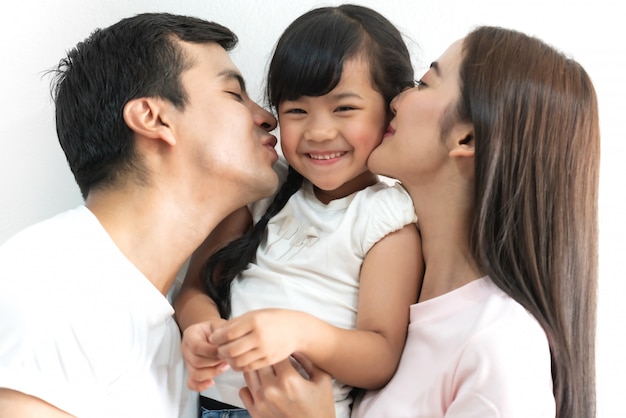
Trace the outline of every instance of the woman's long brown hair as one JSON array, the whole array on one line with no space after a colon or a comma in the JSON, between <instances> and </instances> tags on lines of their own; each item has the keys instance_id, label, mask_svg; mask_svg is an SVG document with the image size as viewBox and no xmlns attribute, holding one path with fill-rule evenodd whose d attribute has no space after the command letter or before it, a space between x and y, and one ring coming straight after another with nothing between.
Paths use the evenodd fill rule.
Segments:
<instances>
[{"instance_id":1,"label":"woman's long brown hair","mask_svg":"<svg viewBox=\"0 0 626 418\"><path fill-rule=\"evenodd\" d=\"M590 77L579 64L538 39L514 31L493 27L479 27L465 38L460 76L461 84L461 99L457 110L461 118L472 122L475 129L475 209L471 236L474 255L480 267L502 289L532 313L546 332L551 351L553 383L558 418L587 418L596 416L595 377L595 345L598 248L598 224L597 213L600 141L597 99Z\"/></svg>"}]
</instances>

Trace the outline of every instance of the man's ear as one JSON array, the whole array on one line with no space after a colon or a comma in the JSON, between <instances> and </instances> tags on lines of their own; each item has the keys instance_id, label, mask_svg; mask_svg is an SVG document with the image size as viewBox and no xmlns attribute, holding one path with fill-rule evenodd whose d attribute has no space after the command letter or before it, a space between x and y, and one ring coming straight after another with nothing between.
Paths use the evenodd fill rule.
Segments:
<instances>
[{"instance_id":1,"label":"man's ear","mask_svg":"<svg viewBox=\"0 0 626 418\"><path fill-rule=\"evenodd\" d=\"M167 122L166 113L171 110L173 106L168 102L162 99L147 97L143 97L130 100L124 107L123 112L123 116L127 126L137 134L147 138L156 139L162 139L170 145L176 145L176 139Z\"/></svg>"},{"instance_id":2,"label":"man's ear","mask_svg":"<svg viewBox=\"0 0 626 418\"><path fill-rule=\"evenodd\" d=\"M468 123L462 124L455 128L454 142L449 153L449 157L474 157L475 153L475 141L473 125Z\"/></svg>"}]
</instances>

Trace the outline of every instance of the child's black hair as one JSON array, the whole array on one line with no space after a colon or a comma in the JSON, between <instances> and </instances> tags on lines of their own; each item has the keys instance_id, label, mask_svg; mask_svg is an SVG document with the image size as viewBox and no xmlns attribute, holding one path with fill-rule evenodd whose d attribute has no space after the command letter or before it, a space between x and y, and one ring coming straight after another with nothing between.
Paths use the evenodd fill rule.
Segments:
<instances>
[{"instance_id":1,"label":"child's black hair","mask_svg":"<svg viewBox=\"0 0 626 418\"><path fill-rule=\"evenodd\" d=\"M400 32L391 22L377 12L367 7L346 4L336 7L325 7L312 10L299 17L287 27L278 41L269 67L266 92L268 103L275 111L283 100L296 100L303 96L322 96L334 89L341 79L344 62L361 54L369 62L373 87L380 92L388 106L395 96L407 87L413 86L414 75L409 52ZM303 177L290 166L288 177L264 215L256 225L240 238L232 242L211 256L204 267L202 275L206 291L215 302L223 318L228 318L231 313L230 289L232 282L249 263L254 261L257 249L264 236L267 224L271 218L280 212L290 198L302 185Z\"/></svg>"}]
</instances>

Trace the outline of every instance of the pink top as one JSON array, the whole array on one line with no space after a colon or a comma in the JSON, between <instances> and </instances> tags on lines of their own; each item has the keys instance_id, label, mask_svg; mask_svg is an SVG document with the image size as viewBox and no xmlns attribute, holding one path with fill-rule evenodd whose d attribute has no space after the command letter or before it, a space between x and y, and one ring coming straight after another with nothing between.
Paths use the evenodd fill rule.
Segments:
<instances>
[{"instance_id":1,"label":"pink top","mask_svg":"<svg viewBox=\"0 0 626 418\"><path fill-rule=\"evenodd\" d=\"M405 347L397 370L391 381L381 390L368 392L360 403L355 406L351 417L363 418L370 417L458 417L469 418L508 417L538 418L555 416L555 403L552 388L550 351L545 333L534 317L519 304L499 289L487 276L439 297L411 306L409 330Z\"/></svg>"}]
</instances>

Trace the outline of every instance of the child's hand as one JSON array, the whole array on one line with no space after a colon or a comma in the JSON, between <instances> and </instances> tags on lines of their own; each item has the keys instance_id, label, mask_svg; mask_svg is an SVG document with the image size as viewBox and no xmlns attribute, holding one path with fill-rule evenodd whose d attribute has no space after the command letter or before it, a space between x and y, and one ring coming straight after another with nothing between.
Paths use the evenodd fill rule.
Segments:
<instances>
[{"instance_id":1,"label":"child's hand","mask_svg":"<svg viewBox=\"0 0 626 418\"><path fill-rule=\"evenodd\" d=\"M198 323L190 326L184 331L181 345L181 349L188 372L188 379L187 384L190 389L199 392L205 390L213 384L213 378L227 369L228 365L223 358L220 358L215 345L209 342L209 337L211 336L213 328L226 321L221 319L216 321Z\"/></svg>"},{"instance_id":2,"label":"child's hand","mask_svg":"<svg viewBox=\"0 0 626 418\"><path fill-rule=\"evenodd\" d=\"M274 364L287 358L298 349L298 342L302 331L300 317L303 313L295 311L276 309L264 309L249 312L239 317L230 320L225 324L214 331L210 338L211 343L217 344L220 357L228 362L233 369L240 371L251 371Z\"/></svg>"}]
</instances>

